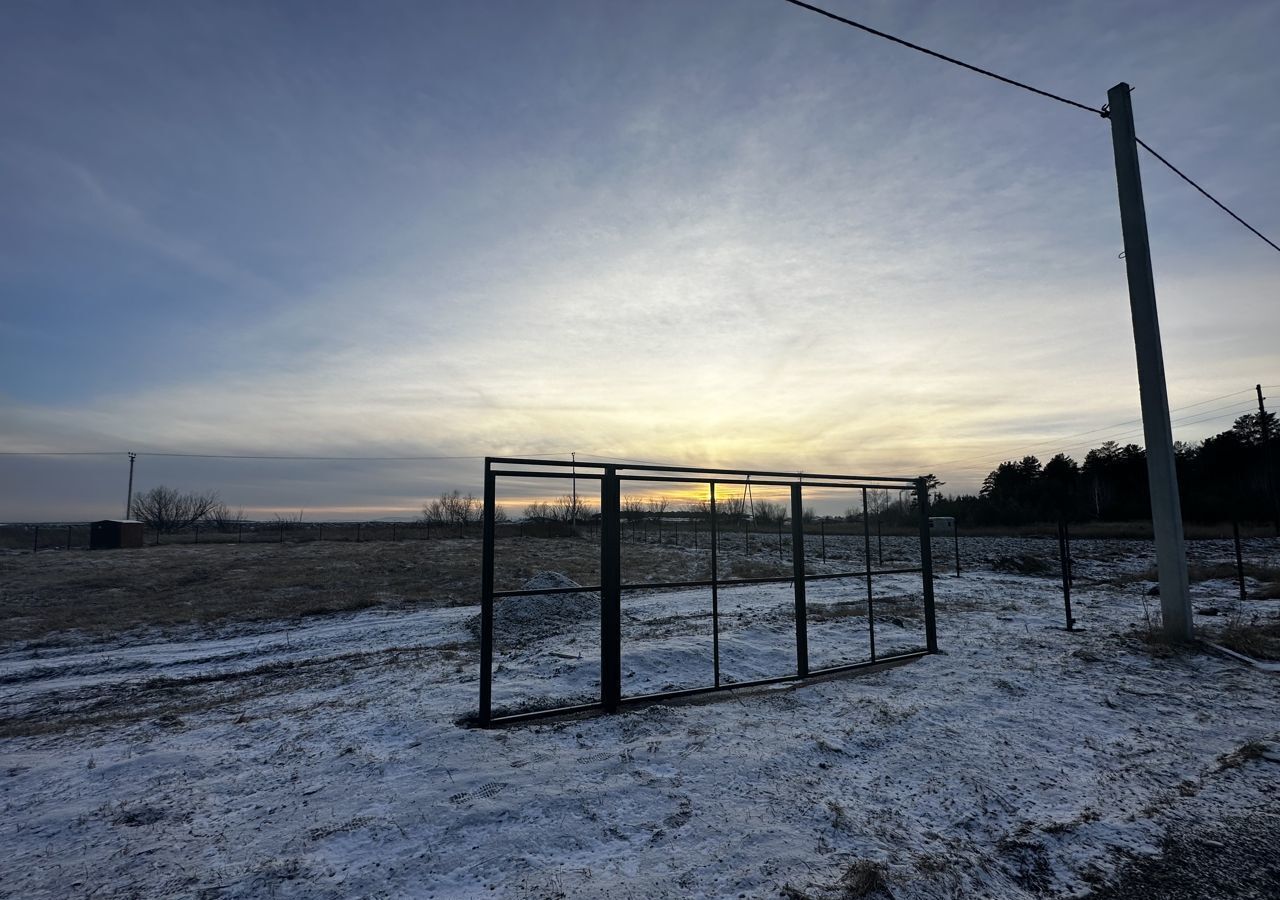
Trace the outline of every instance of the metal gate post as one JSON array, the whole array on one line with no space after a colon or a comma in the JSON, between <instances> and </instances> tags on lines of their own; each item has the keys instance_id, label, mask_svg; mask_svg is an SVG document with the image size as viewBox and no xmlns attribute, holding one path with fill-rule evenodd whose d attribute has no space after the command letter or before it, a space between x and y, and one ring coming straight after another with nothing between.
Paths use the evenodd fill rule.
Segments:
<instances>
[{"instance_id":1,"label":"metal gate post","mask_svg":"<svg viewBox=\"0 0 1280 900\"><path fill-rule=\"evenodd\" d=\"M876 659L875 632L875 623L872 572L870 560L870 539L868 493L864 487L861 491L862 498L864 529L864 553L867 605L867 614L869 634L869 642L870 658L873 663Z\"/></svg>"},{"instance_id":2,"label":"metal gate post","mask_svg":"<svg viewBox=\"0 0 1280 900\"><path fill-rule=\"evenodd\" d=\"M935 653L938 649L936 633L936 625L932 559L931 554L931 537L929 513L928 482L923 478L917 480L917 493L919 512L920 544L926 636L926 645L928 652Z\"/></svg>"},{"instance_id":3,"label":"metal gate post","mask_svg":"<svg viewBox=\"0 0 1280 900\"><path fill-rule=\"evenodd\" d=\"M496 477L491 468L490 458L485 459L482 547L481 648L480 673L479 721L482 726L490 726L492 714L492 671L494 624L494 533L496 498Z\"/></svg>"},{"instance_id":4,"label":"metal gate post","mask_svg":"<svg viewBox=\"0 0 1280 900\"><path fill-rule=\"evenodd\" d=\"M606 712L616 712L621 702L621 648L620 625L621 576L620 553L620 489L616 466L607 466L604 472L601 487L600 573L601 577L601 705Z\"/></svg>"},{"instance_id":5,"label":"metal gate post","mask_svg":"<svg viewBox=\"0 0 1280 900\"><path fill-rule=\"evenodd\" d=\"M715 481L709 483L710 511L710 523L711 535L710 539L711 553L710 557L712 604L713 648L713 674L715 687L720 687L719 619L718 590L718 534Z\"/></svg>"},{"instance_id":6,"label":"metal gate post","mask_svg":"<svg viewBox=\"0 0 1280 900\"><path fill-rule=\"evenodd\" d=\"M797 663L797 674L802 677L807 676L809 672L807 633L807 616L805 574L802 490L800 484L793 484L791 488L793 569ZM781 523L780 525L780 546L781 544Z\"/></svg>"}]
</instances>

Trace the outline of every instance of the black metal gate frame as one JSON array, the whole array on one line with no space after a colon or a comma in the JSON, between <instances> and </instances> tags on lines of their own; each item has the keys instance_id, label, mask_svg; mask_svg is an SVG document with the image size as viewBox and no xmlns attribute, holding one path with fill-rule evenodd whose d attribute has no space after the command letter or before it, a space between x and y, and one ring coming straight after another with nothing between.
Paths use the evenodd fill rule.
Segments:
<instances>
[{"instance_id":1,"label":"black metal gate frame","mask_svg":"<svg viewBox=\"0 0 1280 900\"><path fill-rule=\"evenodd\" d=\"M937 652L927 484L924 478L840 475L573 461L489 457L485 458L482 566L480 687L478 721L484 727L594 710L613 713L620 707L725 690L772 684L845 672L907 660ZM601 599L601 691L599 701L495 716L492 709L494 600L503 597L599 592ZM565 588L494 590L496 484L499 477L577 479L600 481L600 585ZM626 697L621 690L621 598L623 590L710 587L712 594L713 685ZM709 486L711 529L711 579L705 580L631 584L621 582L620 486L622 481L705 484ZM742 682L721 683L719 652L719 591L726 587L790 582L794 584L796 657L796 673ZM792 528L792 573L787 576L721 580L718 573L718 541L715 493L717 485L746 485L790 487ZM871 660L811 670L808 659L806 582L842 578L866 579ZM806 575L804 568L803 492L803 487L861 490L864 515L864 545L866 566L863 571ZM924 605L926 649L879 657L875 654L872 579L877 575L921 573ZM920 567L872 570L867 490L914 490L917 497L921 562Z\"/></svg>"}]
</instances>

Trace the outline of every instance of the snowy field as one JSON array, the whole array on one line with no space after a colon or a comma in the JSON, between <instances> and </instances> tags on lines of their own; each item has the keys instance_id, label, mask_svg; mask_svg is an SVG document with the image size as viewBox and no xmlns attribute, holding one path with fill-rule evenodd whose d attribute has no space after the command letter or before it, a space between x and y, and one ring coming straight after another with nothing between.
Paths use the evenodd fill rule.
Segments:
<instances>
[{"instance_id":1,"label":"snowy field","mask_svg":"<svg viewBox=\"0 0 1280 900\"><path fill-rule=\"evenodd\" d=\"M477 698L476 606L378 609L163 634L136 629L107 640L8 641L0 652L3 821L0 825L0 897L860 897L1087 896L1133 858L1156 853L1168 828L1273 806L1280 783L1280 676L1200 651L1166 653L1146 639L1159 599L1147 596L1150 546L1137 542L1080 542L1073 600L1080 632L1066 633L1058 575L994 572L991 561L1024 553L1048 560L1052 541L971 540L969 570L936 580L940 654L869 673L491 731L460 727ZM589 616L541 615L523 623L512 606L499 624L495 701L509 706L588 699L597 688L596 622ZM624 691L631 695L710 681L709 591L631 592L624 597ZM732 681L786 673L795 663L789 585L728 588L721 595L722 674ZM864 581L810 583L810 651L815 666L868 658ZM875 579L876 651L885 654L923 645L918 575ZM1236 602L1234 582L1210 579L1194 584L1196 605L1239 619L1276 616L1280 600ZM1230 560L1229 543L1193 542L1192 560L1207 564ZM1253 541L1248 554L1276 564L1276 542Z\"/></svg>"}]
</instances>

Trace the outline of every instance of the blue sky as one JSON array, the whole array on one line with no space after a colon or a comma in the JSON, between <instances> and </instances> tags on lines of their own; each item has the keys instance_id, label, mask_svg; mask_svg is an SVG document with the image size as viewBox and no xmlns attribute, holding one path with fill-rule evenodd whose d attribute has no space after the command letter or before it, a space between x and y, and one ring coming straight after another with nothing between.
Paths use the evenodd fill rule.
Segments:
<instances>
[{"instance_id":1,"label":"blue sky","mask_svg":"<svg viewBox=\"0 0 1280 900\"><path fill-rule=\"evenodd\" d=\"M0 22L0 449L457 456L547 450L695 463L941 475L951 488L970 489L1009 451L1083 450L1069 436L1139 416L1108 123L943 64L773 0L655 0L624 3L7 3ZM1138 134L1270 236L1280 233L1280 121L1274 114L1280 8L1275 4L829 2L830 9L1092 105L1120 80L1133 83ZM1172 406L1280 382L1279 256L1149 158L1142 159ZM235 506L396 514L443 487L476 487L478 462L388 466L262 465L150 461L138 483L219 489ZM24 459L0 458L0 518L92 517L117 513L121 460ZM1199 407L1220 417L1174 429L1190 440L1229 426L1235 397Z\"/></svg>"}]
</instances>

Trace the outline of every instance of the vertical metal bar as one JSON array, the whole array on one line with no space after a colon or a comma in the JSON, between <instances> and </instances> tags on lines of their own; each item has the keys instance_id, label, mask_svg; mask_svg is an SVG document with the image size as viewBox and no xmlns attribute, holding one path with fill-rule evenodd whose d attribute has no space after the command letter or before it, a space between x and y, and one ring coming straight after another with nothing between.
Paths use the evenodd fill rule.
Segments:
<instances>
[{"instance_id":1,"label":"vertical metal bar","mask_svg":"<svg viewBox=\"0 0 1280 900\"><path fill-rule=\"evenodd\" d=\"M1238 580L1240 599L1242 603L1247 599L1245 579L1242 557L1240 533L1238 520L1233 518L1232 526L1235 556Z\"/></svg>"},{"instance_id":2,"label":"vertical metal bar","mask_svg":"<svg viewBox=\"0 0 1280 900\"><path fill-rule=\"evenodd\" d=\"M601 702L605 712L614 712L619 708L621 697L621 666L620 605L621 601L620 522L620 485L615 466L607 466L603 475L601 487Z\"/></svg>"},{"instance_id":3,"label":"vertical metal bar","mask_svg":"<svg viewBox=\"0 0 1280 900\"><path fill-rule=\"evenodd\" d=\"M72 543L72 526L68 525L67 529L67 533L66 550L70 551Z\"/></svg>"},{"instance_id":4,"label":"vertical metal bar","mask_svg":"<svg viewBox=\"0 0 1280 900\"><path fill-rule=\"evenodd\" d=\"M357 529L356 542L362 542L362 523L357 523Z\"/></svg>"},{"instance_id":5,"label":"vertical metal bar","mask_svg":"<svg viewBox=\"0 0 1280 900\"><path fill-rule=\"evenodd\" d=\"M792 536L792 558L794 591L797 664L797 675L801 677L808 676L809 670L807 631L807 616L804 549L802 487L798 484L792 484L791 490ZM782 525L780 520L779 529L779 545L781 550Z\"/></svg>"},{"instance_id":6,"label":"vertical metal bar","mask_svg":"<svg viewBox=\"0 0 1280 900\"><path fill-rule=\"evenodd\" d=\"M243 522L237 523L237 544L242 543Z\"/></svg>"},{"instance_id":7,"label":"vertical metal bar","mask_svg":"<svg viewBox=\"0 0 1280 900\"><path fill-rule=\"evenodd\" d=\"M882 536L882 523L879 517L877 519L877 537L878 563L883 569L884 562Z\"/></svg>"},{"instance_id":8,"label":"vertical metal bar","mask_svg":"<svg viewBox=\"0 0 1280 900\"><path fill-rule=\"evenodd\" d=\"M744 539L744 554L750 555L750 521L746 518L744 513L743 523Z\"/></svg>"},{"instance_id":9,"label":"vertical metal bar","mask_svg":"<svg viewBox=\"0 0 1280 900\"><path fill-rule=\"evenodd\" d=\"M872 573L870 555L869 506L867 488L862 488L862 494L864 529L864 555L867 603L869 634L869 644L871 661L874 662L876 658L875 637L874 629L875 625L873 592Z\"/></svg>"},{"instance_id":10,"label":"vertical metal bar","mask_svg":"<svg viewBox=\"0 0 1280 900\"><path fill-rule=\"evenodd\" d=\"M711 552L712 612L713 636L713 661L714 685L718 688L720 684L719 620L718 597L718 529L715 490L715 482L710 482Z\"/></svg>"},{"instance_id":11,"label":"vertical metal bar","mask_svg":"<svg viewBox=\"0 0 1280 900\"><path fill-rule=\"evenodd\" d=\"M33 547L33 554L38 553L39 545L39 525L36 525L34 530Z\"/></svg>"},{"instance_id":12,"label":"vertical metal bar","mask_svg":"<svg viewBox=\"0 0 1280 900\"><path fill-rule=\"evenodd\" d=\"M821 558L823 562L826 562L827 556L826 557L825 534L825 519L820 521L821 537Z\"/></svg>"},{"instance_id":13,"label":"vertical metal bar","mask_svg":"<svg viewBox=\"0 0 1280 900\"><path fill-rule=\"evenodd\" d=\"M953 517L953 533L955 560L956 577L960 577L961 573L960 552L958 538L958 519Z\"/></svg>"},{"instance_id":14,"label":"vertical metal bar","mask_svg":"<svg viewBox=\"0 0 1280 900\"><path fill-rule=\"evenodd\" d=\"M480 656L480 687L478 716L481 726L489 726L492 718L492 680L494 625L494 518L496 506L496 476L492 469L490 460L485 458L483 511L484 521L482 536L482 570Z\"/></svg>"},{"instance_id":15,"label":"vertical metal bar","mask_svg":"<svg viewBox=\"0 0 1280 900\"><path fill-rule=\"evenodd\" d=\"M693 547L695 551L699 550L699 532L697 519L694 520L693 527Z\"/></svg>"},{"instance_id":16,"label":"vertical metal bar","mask_svg":"<svg viewBox=\"0 0 1280 900\"><path fill-rule=\"evenodd\" d=\"M1058 528L1058 535L1061 577L1066 620L1066 630L1073 631L1074 621L1071 607L1070 590L1069 553L1067 546L1066 528L1065 519L1059 519Z\"/></svg>"},{"instance_id":17,"label":"vertical metal bar","mask_svg":"<svg viewBox=\"0 0 1280 900\"><path fill-rule=\"evenodd\" d=\"M919 531L927 650L932 653L937 652L936 621L929 513L928 485L926 479L922 478L917 481L917 499L919 510Z\"/></svg>"},{"instance_id":18,"label":"vertical metal bar","mask_svg":"<svg viewBox=\"0 0 1280 900\"><path fill-rule=\"evenodd\" d=\"M783 558L783 517L781 515L778 522L778 551L779 561L781 562Z\"/></svg>"}]
</instances>

